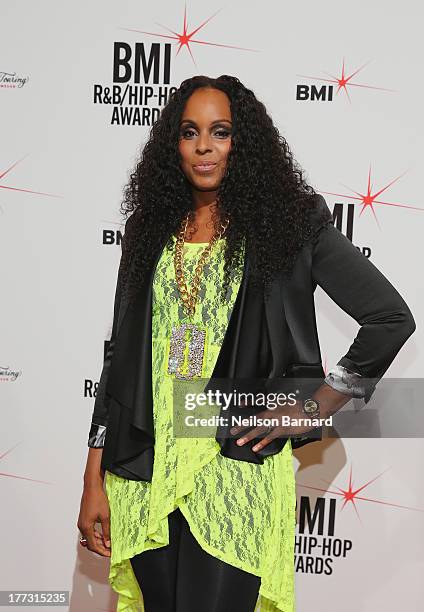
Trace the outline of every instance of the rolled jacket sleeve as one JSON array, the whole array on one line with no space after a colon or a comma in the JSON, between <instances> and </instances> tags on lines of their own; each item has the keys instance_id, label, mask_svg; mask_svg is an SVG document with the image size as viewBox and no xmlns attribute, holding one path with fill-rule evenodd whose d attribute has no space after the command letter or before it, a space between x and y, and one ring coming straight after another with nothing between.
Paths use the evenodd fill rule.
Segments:
<instances>
[{"instance_id":1,"label":"rolled jacket sleeve","mask_svg":"<svg viewBox=\"0 0 424 612\"><path fill-rule=\"evenodd\" d=\"M322 288L339 307L356 320L361 327L347 352L329 373L325 381L333 387L354 397L363 397L366 404L374 391L377 383L382 377L403 345L416 328L413 316L405 301L396 289L374 264L370 261L330 222L321 227L315 236L312 252L312 271L313 281ZM319 208L328 208L324 198L320 196Z\"/></svg>"},{"instance_id":2,"label":"rolled jacket sleeve","mask_svg":"<svg viewBox=\"0 0 424 612\"><path fill-rule=\"evenodd\" d=\"M109 414L109 399L106 393L106 385L115 345L122 291L121 284L121 274L122 254L117 277L114 302L113 319L111 335L109 343L104 359L100 379L98 385L97 390L88 438L88 446L95 448L102 448L104 444ZM123 247L123 242L121 242L121 250Z\"/></svg>"}]
</instances>

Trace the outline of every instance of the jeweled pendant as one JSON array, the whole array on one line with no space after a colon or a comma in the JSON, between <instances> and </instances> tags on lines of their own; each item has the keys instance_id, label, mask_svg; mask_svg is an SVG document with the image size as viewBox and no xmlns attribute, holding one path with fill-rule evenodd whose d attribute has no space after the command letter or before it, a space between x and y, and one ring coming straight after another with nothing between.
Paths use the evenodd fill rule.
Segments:
<instances>
[{"instance_id":1,"label":"jeweled pendant","mask_svg":"<svg viewBox=\"0 0 424 612\"><path fill-rule=\"evenodd\" d=\"M201 377L202 371L205 347L206 330L190 322L186 322L177 327L173 325L170 339L170 343L167 372L179 379L186 380L190 380L195 377Z\"/></svg>"}]
</instances>

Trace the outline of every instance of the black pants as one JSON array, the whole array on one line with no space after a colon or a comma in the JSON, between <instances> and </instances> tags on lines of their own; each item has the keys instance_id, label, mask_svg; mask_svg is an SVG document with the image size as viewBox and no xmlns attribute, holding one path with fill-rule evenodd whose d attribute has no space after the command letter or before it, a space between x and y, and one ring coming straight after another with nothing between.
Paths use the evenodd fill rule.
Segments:
<instances>
[{"instance_id":1,"label":"black pants","mask_svg":"<svg viewBox=\"0 0 424 612\"><path fill-rule=\"evenodd\" d=\"M260 577L256 576L217 559L203 550L191 533L188 524L178 507L168 516L169 532L169 544L154 550L149 550L134 556L130 561L136 578L142 590L146 612L221 612L254 612L260 585Z\"/></svg>"}]
</instances>

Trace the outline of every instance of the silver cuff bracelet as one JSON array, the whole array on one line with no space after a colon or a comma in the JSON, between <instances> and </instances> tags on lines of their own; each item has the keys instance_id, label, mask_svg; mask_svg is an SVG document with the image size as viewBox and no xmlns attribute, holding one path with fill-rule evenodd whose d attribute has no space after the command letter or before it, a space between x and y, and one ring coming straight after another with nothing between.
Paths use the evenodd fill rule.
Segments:
<instances>
[{"instance_id":1,"label":"silver cuff bracelet","mask_svg":"<svg viewBox=\"0 0 424 612\"><path fill-rule=\"evenodd\" d=\"M346 368L340 365L336 365L328 374L324 380L324 382L336 390L349 395L354 398L363 398L366 394L365 386L361 375Z\"/></svg>"},{"instance_id":2,"label":"silver cuff bracelet","mask_svg":"<svg viewBox=\"0 0 424 612\"><path fill-rule=\"evenodd\" d=\"M96 424L92 422L89 434L88 446L94 448L99 448L104 446L105 437L106 431L106 426Z\"/></svg>"}]
</instances>

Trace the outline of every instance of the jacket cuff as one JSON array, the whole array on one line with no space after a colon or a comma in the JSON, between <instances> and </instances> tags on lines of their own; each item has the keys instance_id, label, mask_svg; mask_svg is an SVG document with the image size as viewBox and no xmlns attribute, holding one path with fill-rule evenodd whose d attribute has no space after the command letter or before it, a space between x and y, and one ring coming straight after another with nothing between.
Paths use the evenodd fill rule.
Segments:
<instances>
[{"instance_id":1,"label":"jacket cuff","mask_svg":"<svg viewBox=\"0 0 424 612\"><path fill-rule=\"evenodd\" d=\"M106 431L106 426L97 424L92 422L91 427L89 433L88 443L88 447L95 448L103 448L105 439Z\"/></svg>"}]
</instances>

